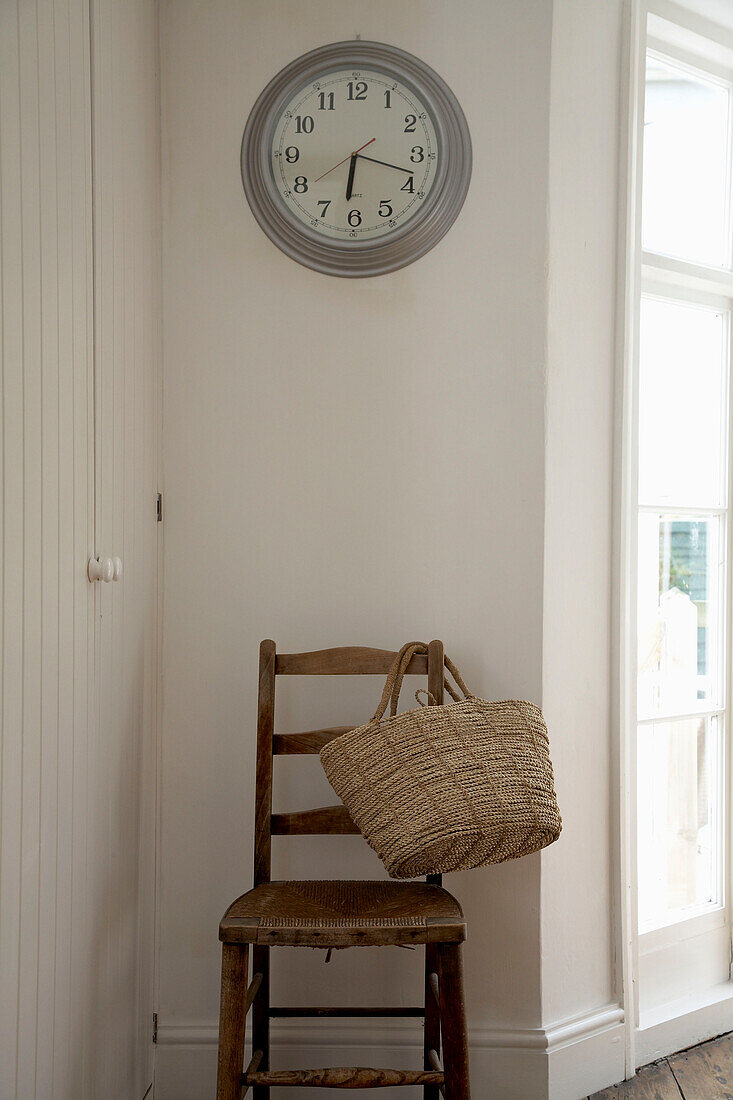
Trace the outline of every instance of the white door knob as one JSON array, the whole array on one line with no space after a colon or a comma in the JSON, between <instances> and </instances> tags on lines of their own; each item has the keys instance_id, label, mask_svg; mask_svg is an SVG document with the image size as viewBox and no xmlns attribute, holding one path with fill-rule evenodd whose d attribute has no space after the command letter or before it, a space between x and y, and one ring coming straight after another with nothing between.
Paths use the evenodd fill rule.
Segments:
<instances>
[{"instance_id":1,"label":"white door knob","mask_svg":"<svg viewBox=\"0 0 733 1100\"><path fill-rule=\"evenodd\" d=\"M95 558L93 557L89 559L87 572L90 581L103 581L106 583L113 581L117 581L120 577L122 572L122 563L119 557L112 558L106 557Z\"/></svg>"}]
</instances>

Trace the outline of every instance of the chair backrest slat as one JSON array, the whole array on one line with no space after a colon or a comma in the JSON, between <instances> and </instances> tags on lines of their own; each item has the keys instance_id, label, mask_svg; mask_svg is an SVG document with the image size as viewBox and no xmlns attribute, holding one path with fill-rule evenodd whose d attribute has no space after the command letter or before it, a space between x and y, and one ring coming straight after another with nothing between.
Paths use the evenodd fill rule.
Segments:
<instances>
[{"instance_id":1,"label":"chair backrest slat","mask_svg":"<svg viewBox=\"0 0 733 1100\"><path fill-rule=\"evenodd\" d=\"M318 835L341 834L358 834L359 830L352 820L344 805L338 805L298 812L275 814L271 816L272 835Z\"/></svg>"},{"instance_id":2,"label":"chair backrest slat","mask_svg":"<svg viewBox=\"0 0 733 1100\"><path fill-rule=\"evenodd\" d=\"M258 705L254 848L254 885L271 881L271 835L306 835L355 834L359 832L343 804L292 813L272 814L273 759L274 755L301 755L318 753L323 746L355 727L343 726L286 734L274 734L275 681L277 675L387 675L397 654L393 651L364 647L347 647L292 654L277 654L274 641L264 640L260 647ZM427 675L429 691L437 704L443 702L443 643L434 640L428 647L428 654L414 655L406 671L410 674Z\"/></svg>"},{"instance_id":3,"label":"chair backrest slat","mask_svg":"<svg viewBox=\"0 0 733 1100\"><path fill-rule=\"evenodd\" d=\"M275 734L273 740L273 755L290 755L317 754L326 744L345 733L350 732L355 726L340 726L331 728L286 734Z\"/></svg>"},{"instance_id":4,"label":"chair backrest slat","mask_svg":"<svg viewBox=\"0 0 733 1100\"><path fill-rule=\"evenodd\" d=\"M291 654L277 654L276 663L276 675L359 675L380 674L386 676L396 656L395 652L365 647L343 647L334 649ZM424 655L414 655L407 670L408 674L427 674L428 666L428 656Z\"/></svg>"}]
</instances>

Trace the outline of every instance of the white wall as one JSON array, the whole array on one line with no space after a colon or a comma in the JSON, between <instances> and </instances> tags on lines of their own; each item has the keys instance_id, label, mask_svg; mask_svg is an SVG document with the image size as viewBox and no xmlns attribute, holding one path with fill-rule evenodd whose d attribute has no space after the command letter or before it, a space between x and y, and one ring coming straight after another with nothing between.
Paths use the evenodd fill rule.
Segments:
<instances>
[{"instance_id":1,"label":"white wall","mask_svg":"<svg viewBox=\"0 0 733 1100\"><path fill-rule=\"evenodd\" d=\"M161 8L164 162L165 490L165 586L159 1096L198 1097L209 1091L218 997L218 921L229 900L250 885L257 644L269 635L286 651L353 642L394 647L410 637L442 637L475 691L496 696L540 697L544 486L544 342L549 69L552 6L549 0L442 2L256 2L169 0ZM433 65L452 86L465 109L474 144L474 175L464 211L435 251L406 270L370 281L338 280L315 274L283 256L258 229L243 198L238 159L242 130L255 96L281 66L311 47L357 34L405 47ZM468 915L467 989L477 1097L507 1073L501 1096L541 1096L534 1057L513 1048L540 1027L539 857L447 880ZM377 683L302 686L286 684L277 724L282 729L367 717L380 688ZM357 838L281 842L274 855L276 875L379 875L382 867ZM275 957L275 997L309 998L314 982L323 983L323 1000L347 998L367 960L356 952L342 953L325 970L320 955L299 952ZM373 957L359 988L368 998L411 999L419 992L418 958L395 949ZM328 802L332 797L312 760L300 789L292 762L278 762L282 808Z\"/></svg>"},{"instance_id":2,"label":"white wall","mask_svg":"<svg viewBox=\"0 0 733 1100\"><path fill-rule=\"evenodd\" d=\"M543 628L543 707L550 731L564 831L560 842L543 853L541 894L543 1019L547 1025L573 1016L594 1024L595 1035L580 1058L561 1050L551 1055L551 1095L559 1100L598 1088L624 1077L623 1019L613 970L614 944L611 879L613 861L611 699L611 590L612 512L619 111L624 4L619 0L590 5L584 0L555 0L553 16L550 135L544 619Z\"/></svg>"}]
</instances>

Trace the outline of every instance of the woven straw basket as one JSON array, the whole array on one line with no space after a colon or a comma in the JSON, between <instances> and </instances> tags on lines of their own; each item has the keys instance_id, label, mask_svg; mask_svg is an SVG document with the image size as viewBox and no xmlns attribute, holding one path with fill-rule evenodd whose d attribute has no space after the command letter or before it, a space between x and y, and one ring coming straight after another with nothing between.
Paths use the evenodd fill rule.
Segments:
<instances>
[{"instance_id":1,"label":"woven straw basket","mask_svg":"<svg viewBox=\"0 0 733 1100\"><path fill-rule=\"evenodd\" d=\"M513 859L537 851L555 841L561 832L545 723L540 709L530 702L510 700L491 703L470 694L453 663L446 656L445 664L465 698L461 698L446 678L444 686L455 702L396 713L403 676L414 654L428 651L424 643L412 642L402 647L388 675L378 710L370 722L333 740L319 754L328 779L368 843L382 859L391 877L401 879L465 869ZM389 700L391 717L383 718Z\"/></svg>"}]
</instances>

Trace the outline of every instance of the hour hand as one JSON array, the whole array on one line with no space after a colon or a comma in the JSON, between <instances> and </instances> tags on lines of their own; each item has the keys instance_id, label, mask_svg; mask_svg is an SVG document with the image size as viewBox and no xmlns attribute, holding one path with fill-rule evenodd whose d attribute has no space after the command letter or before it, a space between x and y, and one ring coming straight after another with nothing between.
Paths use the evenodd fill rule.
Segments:
<instances>
[{"instance_id":1,"label":"hour hand","mask_svg":"<svg viewBox=\"0 0 733 1100\"><path fill-rule=\"evenodd\" d=\"M350 201L352 195L357 156L356 152L351 154L346 190L346 202Z\"/></svg>"}]
</instances>

